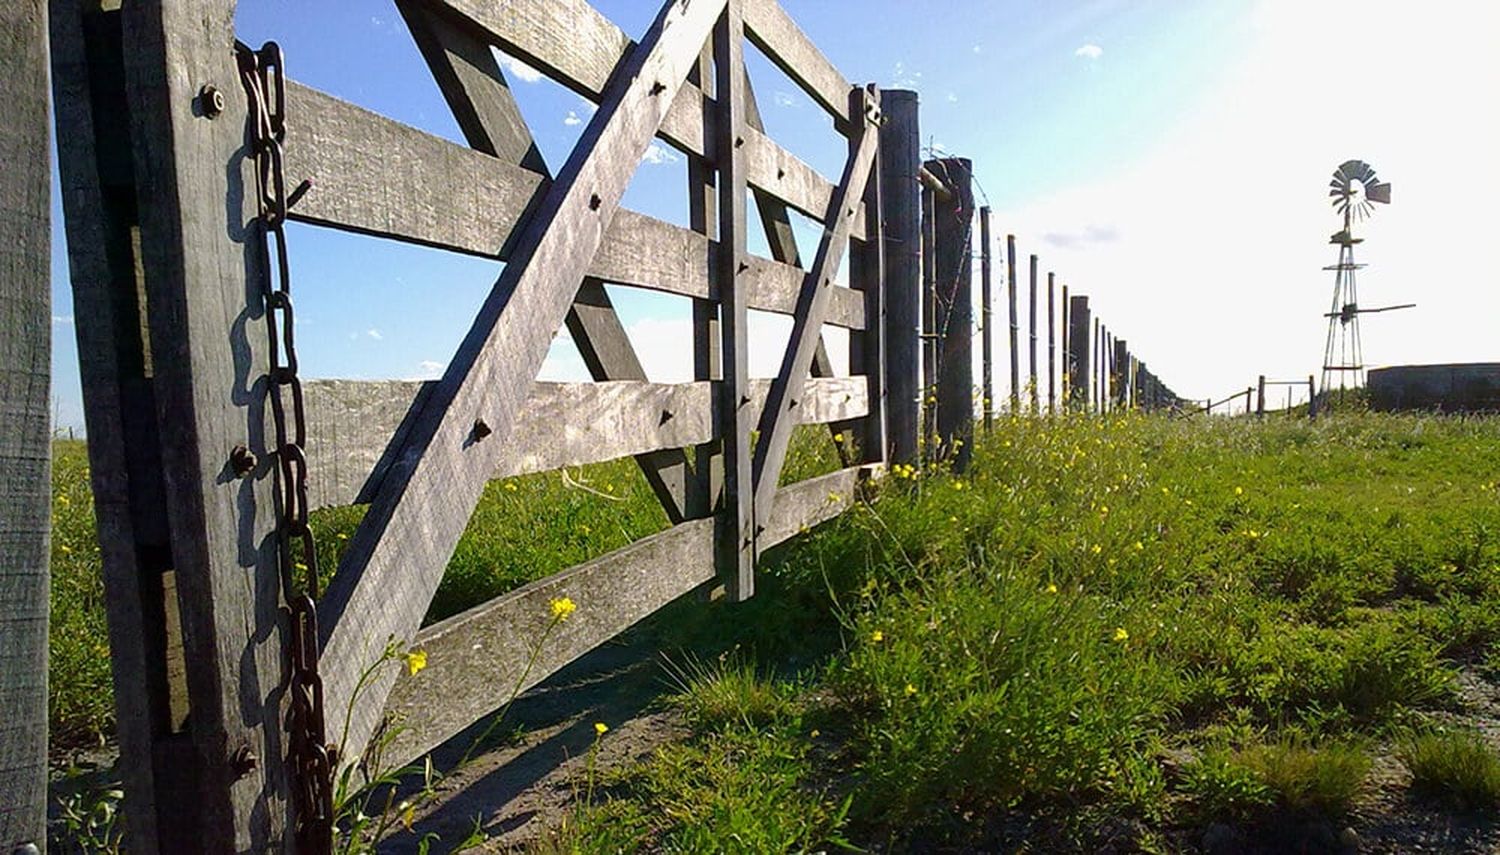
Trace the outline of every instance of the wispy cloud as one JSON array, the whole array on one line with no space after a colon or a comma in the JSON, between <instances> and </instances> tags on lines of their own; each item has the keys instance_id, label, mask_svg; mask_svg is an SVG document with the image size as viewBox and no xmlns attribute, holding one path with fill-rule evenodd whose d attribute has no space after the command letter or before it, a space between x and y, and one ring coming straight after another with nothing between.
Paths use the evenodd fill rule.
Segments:
<instances>
[{"instance_id":1,"label":"wispy cloud","mask_svg":"<svg viewBox=\"0 0 1500 855\"><path fill-rule=\"evenodd\" d=\"M383 334L376 328L371 328L366 331L366 335L370 338L378 341L383 339Z\"/></svg>"},{"instance_id":2,"label":"wispy cloud","mask_svg":"<svg viewBox=\"0 0 1500 855\"><path fill-rule=\"evenodd\" d=\"M427 380L437 379L440 378L445 368L445 363L432 360L424 360L418 363L418 375L412 379Z\"/></svg>"},{"instance_id":3,"label":"wispy cloud","mask_svg":"<svg viewBox=\"0 0 1500 855\"><path fill-rule=\"evenodd\" d=\"M792 94L781 90L778 90L773 93L773 102L779 107L792 107L796 105L796 99Z\"/></svg>"},{"instance_id":4,"label":"wispy cloud","mask_svg":"<svg viewBox=\"0 0 1500 855\"><path fill-rule=\"evenodd\" d=\"M570 110L567 115L563 120L563 124L567 126L575 126L581 123L582 119L577 115L576 111Z\"/></svg>"},{"instance_id":5,"label":"wispy cloud","mask_svg":"<svg viewBox=\"0 0 1500 855\"><path fill-rule=\"evenodd\" d=\"M1115 242L1120 238L1120 230L1112 225L1089 225L1077 232L1046 232L1041 239L1046 243L1055 247L1068 249Z\"/></svg>"},{"instance_id":6,"label":"wispy cloud","mask_svg":"<svg viewBox=\"0 0 1500 855\"><path fill-rule=\"evenodd\" d=\"M978 44L974 44L971 49L973 54L979 54L983 52L982 45Z\"/></svg>"},{"instance_id":7,"label":"wispy cloud","mask_svg":"<svg viewBox=\"0 0 1500 855\"><path fill-rule=\"evenodd\" d=\"M502 67L517 79L526 83L535 83L543 77L542 73L521 61L507 55L501 54L498 61Z\"/></svg>"},{"instance_id":8,"label":"wispy cloud","mask_svg":"<svg viewBox=\"0 0 1500 855\"><path fill-rule=\"evenodd\" d=\"M922 72L908 69L904 61L897 61L892 72L892 85L896 87L915 88L921 84Z\"/></svg>"},{"instance_id":9,"label":"wispy cloud","mask_svg":"<svg viewBox=\"0 0 1500 855\"><path fill-rule=\"evenodd\" d=\"M959 99L956 93L950 92L946 94L946 100L950 103L957 103Z\"/></svg>"},{"instance_id":10,"label":"wispy cloud","mask_svg":"<svg viewBox=\"0 0 1500 855\"><path fill-rule=\"evenodd\" d=\"M1098 44L1088 43L1077 48L1074 52L1074 56L1085 58L1089 60L1096 60L1101 57L1104 51Z\"/></svg>"},{"instance_id":11,"label":"wispy cloud","mask_svg":"<svg viewBox=\"0 0 1500 855\"><path fill-rule=\"evenodd\" d=\"M653 143L646 150L641 159L642 163L654 165L659 165L676 162L680 159L679 156L666 147Z\"/></svg>"},{"instance_id":12,"label":"wispy cloud","mask_svg":"<svg viewBox=\"0 0 1500 855\"><path fill-rule=\"evenodd\" d=\"M74 315L52 315L52 324L67 325L74 323Z\"/></svg>"}]
</instances>

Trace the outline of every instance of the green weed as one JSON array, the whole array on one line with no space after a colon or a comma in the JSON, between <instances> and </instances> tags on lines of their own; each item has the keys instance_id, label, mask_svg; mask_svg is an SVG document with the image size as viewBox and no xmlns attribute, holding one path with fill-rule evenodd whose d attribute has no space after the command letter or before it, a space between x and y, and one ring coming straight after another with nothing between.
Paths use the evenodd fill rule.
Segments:
<instances>
[{"instance_id":1,"label":"green weed","mask_svg":"<svg viewBox=\"0 0 1500 855\"><path fill-rule=\"evenodd\" d=\"M1481 734L1465 731L1424 733L1407 739L1398 749L1398 756L1413 774L1411 789L1418 795L1468 810L1492 812L1500 811L1500 754Z\"/></svg>"}]
</instances>

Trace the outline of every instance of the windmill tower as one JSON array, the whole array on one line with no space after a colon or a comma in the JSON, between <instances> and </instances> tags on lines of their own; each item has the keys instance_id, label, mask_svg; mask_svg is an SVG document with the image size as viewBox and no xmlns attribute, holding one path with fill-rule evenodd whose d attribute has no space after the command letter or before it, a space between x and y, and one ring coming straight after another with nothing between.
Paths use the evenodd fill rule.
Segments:
<instances>
[{"instance_id":1,"label":"windmill tower","mask_svg":"<svg viewBox=\"0 0 1500 855\"><path fill-rule=\"evenodd\" d=\"M1410 307L1411 304L1362 310L1358 304L1355 272L1365 266L1354 262L1354 246L1363 240L1352 235L1354 221L1362 221L1372 213L1376 203L1389 204L1391 184L1377 182L1375 169L1363 161L1349 159L1333 172L1329 193L1334 207L1343 219L1343 229L1330 237L1330 243L1339 246L1339 259L1336 265L1323 268L1335 272L1335 283L1330 311L1325 315L1329 320L1324 359L1321 388L1330 391L1336 382L1340 389L1362 387L1365 377L1358 315Z\"/></svg>"}]
</instances>

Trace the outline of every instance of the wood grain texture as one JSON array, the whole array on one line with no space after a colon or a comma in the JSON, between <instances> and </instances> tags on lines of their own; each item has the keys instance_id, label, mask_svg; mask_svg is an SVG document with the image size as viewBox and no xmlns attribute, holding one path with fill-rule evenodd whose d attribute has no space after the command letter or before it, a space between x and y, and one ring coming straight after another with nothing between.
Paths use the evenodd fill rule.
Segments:
<instances>
[{"instance_id":1,"label":"wood grain texture","mask_svg":"<svg viewBox=\"0 0 1500 855\"><path fill-rule=\"evenodd\" d=\"M47 788L49 556L50 514L50 385L51 303L49 265L50 229L47 26L44 0L17 0L0 6L0 111L0 236L0 422L5 426L0 432L0 711L0 819L0 844L7 852L27 842L45 846Z\"/></svg>"},{"instance_id":2,"label":"wood grain texture","mask_svg":"<svg viewBox=\"0 0 1500 855\"><path fill-rule=\"evenodd\" d=\"M850 140L850 153L839 188L832 199L825 220L834 224L825 232L801 290L788 345L759 422L760 438L756 445L753 469L755 514L758 524L763 527L773 507L779 478L795 420L791 417L803 397L802 391L809 374L828 300L833 289L832 280L847 248L853 224L854 200L862 199L874 167L878 145L876 92L857 88L850 93L851 111L860 114L859 132Z\"/></svg>"},{"instance_id":3,"label":"wood grain texture","mask_svg":"<svg viewBox=\"0 0 1500 855\"><path fill-rule=\"evenodd\" d=\"M971 162L964 158L945 158L926 162L928 170L939 176L952 195L949 200L935 206L933 212L933 236L934 330L940 335L936 385L936 449L939 457L950 460L955 470L961 472L967 468L973 443L973 368L972 257L974 205Z\"/></svg>"},{"instance_id":4,"label":"wood grain texture","mask_svg":"<svg viewBox=\"0 0 1500 855\"><path fill-rule=\"evenodd\" d=\"M164 491L157 447L154 397L145 375L144 345L132 234L135 221L134 171L128 148L119 144L128 139L118 12L100 12L77 0L51 0L49 17L60 180L90 464L90 478L102 565L122 780L125 841L131 852L163 852L159 830L170 836L174 823L158 824L159 809L170 814L170 799L157 800L158 786L170 795L174 770L161 767L174 755L159 741L157 723L166 720L160 610L148 604L161 601L158 562L170 543L162 507ZM115 142L96 147L96 139Z\"/></svg>"},{"instance_id":5,"label":"wood grain texture","mask_svg":"<svg viewBox=\"0 0 1500 855\"><path fill-rule=\"evenodd\" d=\"M314 185L291 210L292 219L490 257L505 257L508 238L549 185L543 175L486 153L462 146L403 124L290 80L287 87L288 126L285 161L289 189L308 179Z\"/></svg>"},{"instance_id":6,"label":"wood grain texture","mask_svg":"<svg viewBox=\"0 0 1500 855\"><path fill-rule=\"evenodd\" d=\"M711 411L718 381L669 384L635 381L535 384L510 442L491 477L500 478L611 460L627 456L709 442L717 437ZM304 386L308 427L309 499L313 507L370 502L404 442L411 415L435 385L435 381L310 380ZM839 423L868 414L868 383L864 377L811 378L806 385L798 423ZM770 380L751 380L748 385L752 411L759 413L770 387Z\"/></svg>"},{"instance_id":7,"label":"wood grain texture","mask_svg":"<svg viewBox=\"0 0 1500 855\"><path fill-rule=\"evenodd\" d=\"M352 700L359 672L377 658L389 637L410 638L419 624L454 547L488 479L502 455L555 332L559 328L639 162L709 34L723 3L698 2L665 7L640 43L621 64L598 109L535 214L528 219L502 275L477 314L473 326L413 426L411 437L345 552L342 566L320 603L325 689L330 707L341 710ZM365 687L349 723L351 756L357 756L378 723L390 681L380 678ZM488 433L475 430L481 420Z\"/></svg>"},{"instance_id":8,"label":"wood grain texture","mask_svg":"<svg viewBox=\"0 0 1500 855\"><path fill-rule=\"evenodd\" d=\"M717 407L719 444L723 473L723 489L713 544L716 571L730 601L741 601L754 595L754 519L751 432L756 414L750 406L748 361L749 339L747 288L741 277L747 237L745 152L747 76L743 69L743 2L729 0L713 30L712 45L716 100L712 135L717 171L718 252L712 270L719 292L722 383Z\"/></svg>"},{"instance_id":9,"label":"wood grain texture","mask_svg":"<svg viewBox=\"0 0 1500 855\"><path fill-rule=\"evenodd\" d=\"M403 763L419 757L505 702L513 691L529 689L565 665L678 598L716 577L712 554L714 520L704 519L684 523L588 562L567 569L423 629L414 640L427 654L427 667L414 676L400 672L386 707L404 726L386 756L391 763ZM777 544L847 510L855 502L861 481L877 470L862 467L843 470L786 487L762 540ZM568 597L578 606L570 618L553 624L550 607L551 600ZM538 657L528 672L526 666L535 648Z\"/></svg>"},{"instance_id":10,"label":"wood grain texture","mask_svg":"<svg viewBox=\"0 0 1500 855\"><path fill-rule=\"evenodd\" d=\"M597 101L610 80L613 70L635 44L625 33L581 0L554 3L543 0L497 3L480 0L412 0L460 25L478 30L501 49L520 58L582 96ZM746 159L747 183L775 195L814 218L821 219L832 183L760 132L756 123L746 122L753 132L742 136L753 153ZM714 159L711 99L706 98L700 86L689 82L680 89L660 127L661 136L690 154ZM793 32L787 33L782 25L777 31L778 37L805 38L788 20ZM826 68L814 75L826 83L830 78ZM863 223L863 208L857 216Z\"/></svg>"},{"instance_id":11,"label":"wood grain texture","mask_svg":"<svg viewBox=\"0 0 1500 855\"><path fill-rule=\"evenodd\" d=\"M244 442L266 461L263 397L255 391L268 368L256 274L257 258L245 225L254 218L252 161L244 156L246 106L233 56L233 7L223 0L128 3L122 10L122 44L140 214L141 263L148 305L152 372L166 485L165 507L171 526L171 550L184 650L195 785L188 791L158 794L160 808L170 796L173 816L194 827L204 851L261 851L290 847L288 785L281 723L287 654L274 551L273 480L267 464L250 479L229 478L226 461L230 448ZM210 81L219 85L229 106L220 121L203 116L197 93ZM240 775L231 759L244 746L261 758L256 769Z\"/></svg>"},{"instance_id":12,"label":"wood grain texture","mask_svg":"<svg viewBox=\"0 0 1500 855\"><path fill-rule=\"evenodd\" d=\"M881 90L882 125L880 130L881 206L880 218L885 236L885 330L888 445L891 463L915 464L920 430L921 372L921 205L918 172L921 167L918 95L912 90Z\"/></svg>"},{"instance_id":13,"label":"wood grain texture","mask_svg":"<svg viewBox=\"0 0 1500 855\"><path fill-rule=\"evenodd\" d=\"M798 26L776 0L757 0L746 4L745 25L748 38L759 48L786 74L796 82L821 106L835 118L836 125L842 128L860 119L850 108L848 95L851 85Z\"/></svg>"}]
</instances>

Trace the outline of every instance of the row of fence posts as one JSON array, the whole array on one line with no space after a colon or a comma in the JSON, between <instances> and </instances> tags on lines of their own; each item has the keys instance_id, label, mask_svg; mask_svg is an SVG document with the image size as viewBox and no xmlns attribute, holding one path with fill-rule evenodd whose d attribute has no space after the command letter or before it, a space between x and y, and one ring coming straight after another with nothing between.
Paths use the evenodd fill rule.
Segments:
<instances>
[{"instance_id":1,"label":"row of fence posts","mask_svg":"<svg viewBox=\"0 0 1500 855\"><path fill-rule=\"evenodd\" d=\"M1201 406L1194 406L1186 413L1212 415L1216 409L1222 408L1226 415L1234 414L1233 404L1237 401L1243 402L1239 412L1245 414L1253 413L1258 419L1267 415L1267 387L1284 387L1288 391L1284 412L1289 415L1293 414L1293 391L1304 386L1307 392L1306 414L1308 418L1315 418L1319 410L1314 376L1309 375L1306 380L1282 380L1268 379L1266 375L1259 375L1255 386L1246 387L1243 391L1236 391L1217 401L1211 398L1205 399ZM1254 399L1254 406L1252 411L1252 395Z\"/></svg>"},{"instance_id":2,"label":"row of fence posts","mask_svg":"<svg viewBox=\"0 0 1500 855\"><path fill-rule=\"evenodd\" d=\"M960 471L968 464L975 412L973 294L973 232L977 213L980 275L979 326L981 376L977 391L984 429L991 429L996 415L994 262L990 207L974 207L972 161L961 157L930 158L921 165L920 257L921 285L920 337L891 335L892 347L908 339L921 342L921 395L909 396L892 381L889 387L894 463L908 462L896 425L905 423L896 411L920 397L920 433L927 438L930 458L949 459ZM1068 411L1103 413L1126 409L1179 411L1189 404L1156 376L1131 349L1126 339L1116 337L1091 311L1088 295L1075 294L1063 283L1059 303L1057 274L1046 272L1046 344L1045 413ZM1009 413L1043 414L1040 345L1040 259L1035 253L1028 257L1027 305L1027 378L1022 379L1019 266L1015 235L1006 235L1004 262L1009 354ZM888 301L889 323L897 322L900 289L892 287ZM894 212L887 212L887 243L906 240L906 234L893 234ZM894 350L888 355L893 366L900 365L906 354ZM900 121L887 104L886 121Z\"/></svg>"}]
</instances>

